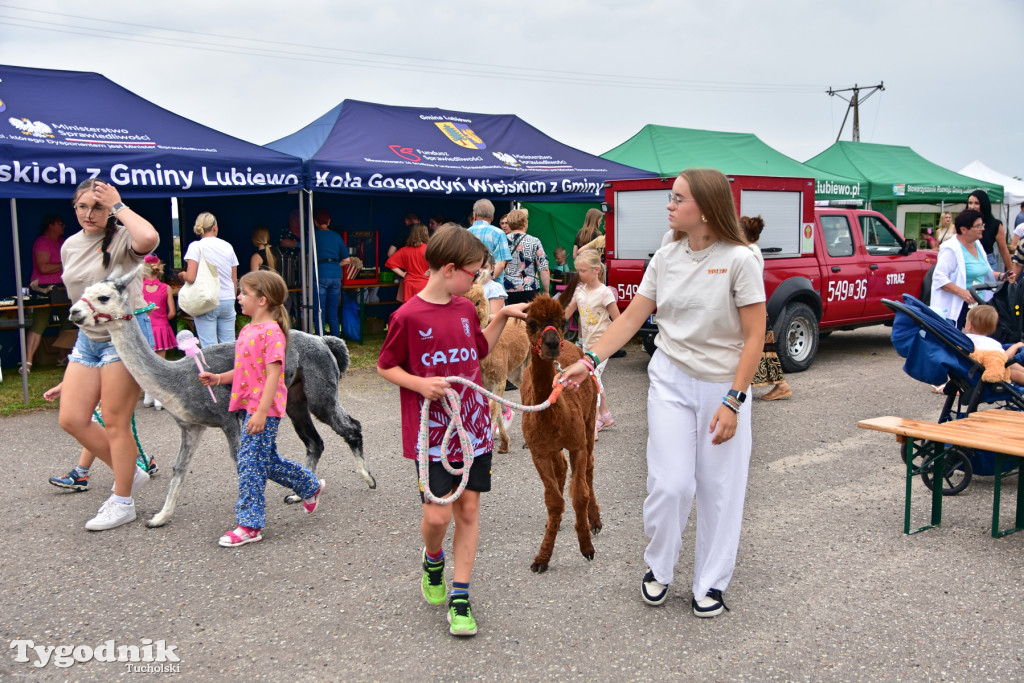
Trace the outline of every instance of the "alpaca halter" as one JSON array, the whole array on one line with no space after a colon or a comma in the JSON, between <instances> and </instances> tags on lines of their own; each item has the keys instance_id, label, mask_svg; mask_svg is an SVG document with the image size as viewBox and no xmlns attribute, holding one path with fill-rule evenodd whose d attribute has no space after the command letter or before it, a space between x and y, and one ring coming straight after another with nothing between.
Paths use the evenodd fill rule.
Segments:
<instances>
[{"instance_id":1,"label":"alpaca halter","mask_svg":"<svg viewBox=\"0 0 1024 683\"><path fill-rule=\"evenodd\" d=\"M539 356L541 355L541 348L543 337L547 331L551 330L559 334L560 339L559 344L559 349L561 350L564 344L564 340L559 333L559 331L556 327L549 325L542 330L538 336L536 342L533 346L534 353Z\"/></svg>"},{"instance_id":2,"label":"alpaca halter","mask_svg":"<svg viewBox=\"0 0 1024 683\"><path fill-rule=\"evenodd\" d=\"M440 462L447 471L454 476L461 476L460 484L449 496L437 497L431 491L429 485L429 416L431 400L425 398L421 410L419 428L416 450L419 485L425 499L433 503L443 505L451 504L461 496L468 482L469 474L474 458L472 441L461 420L461 397L452 388L444 389L445 396L439 400L444 411L449 419L441 444ZM469 380L456 376L444 377L446 382L462 384L481 393L488 398L498 403L523 412L539 412L548 408L555 403L565 386L561 384L555 384L548 398L543 402L534 406L525 406L500 397ZM447 455L448 447L454 432L457 432L463 458L463 467L456 469L449 463Z\"/></svg>"},{"instance_id":3,"label":"alpaca halter","mask_svg":"<svg viewBox=\"0 0 1024 683\"><path fill-rule=\"evenodd\" d=\"M129 320L134 316L151 311L157 306L151 303L130 313L114 316L110 314L97 312L93 305L84 296L79 300L86 304L93 314L94 324L98 324L101 319L111 322L115 320Z\"/></svg>"}]
</instances>

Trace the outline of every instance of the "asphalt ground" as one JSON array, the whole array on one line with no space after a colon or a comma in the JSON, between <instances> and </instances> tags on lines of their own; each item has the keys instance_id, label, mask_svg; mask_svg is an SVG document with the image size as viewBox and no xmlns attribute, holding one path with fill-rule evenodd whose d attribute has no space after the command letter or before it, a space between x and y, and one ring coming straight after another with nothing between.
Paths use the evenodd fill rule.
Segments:
<instances>
[{"instance_id":1,"label":"asphalt ground","mask_svg":"<svg viewBox=\"0 0 1024 683\"><path fill-rule=\"evenodd\" d=\"M935 420L942 399L903 374L884 327L832 334L809 371L788 377L795 396L786 402L754 402L754 447L738 567L725 599L732 611L701 621L689 612L694 526L687 528L675 582L663 607L651 608L639 599L645 544L640 511L645 494L646 356L634 345L626 358L612 360L605 376L616 424L603 432L596 449L595 487L604 525L592 563L579 555L568 505L548 573L530 573L546 520L542 489L515 420L511 453L494 457L493 491L482 498L480 546L470 590L480 633L472 639L450 637L443 610L425 603L419 590L420 514L413 464L401 458L398 392L370 371L353 372L342 381L341 402L363 424L367 461L379 485L371 491L355 473L345 443L324 428L327 451L318 473L328 481L321 508L313 517L283 503L284 488L268 485L268 524L263 542L234 549L219 548L217 537L234 527L235 477L222 435L208 432L192 464L171 523L153 530L141 523L161 508L179 433L168 414L140 408L138 423L145 444L165 470L137 495L138 522L93 534L82 529L104 498L113 478L103 466L95 468L89 492L67 493L46 484L47 477L66 472L76 458L77 445L58 428L54 411L0 420L7 484L0 499L0 632L5 643L29 638L38 646L144 645L144 638L177 648L174 676L183 680L662 680L686 676L699 680L1022 680L1024 670L1024 534L990 538L992 478L977 478L963 494L945 501L942 527L913 536L903 535L904 473L894 436L858 429L858 419L888 414ZM17 648L2 648L0 678L99 681L135 676L124 663L92 661L63 668L16 662ZM285 455L303 452L291 428L282 426L279 445ZM914 482L916 524L927 520L926 488ZM1015 499L1012 485L1004 489L1003 516L1010 521Z\"/></svg>"}]
</instances>

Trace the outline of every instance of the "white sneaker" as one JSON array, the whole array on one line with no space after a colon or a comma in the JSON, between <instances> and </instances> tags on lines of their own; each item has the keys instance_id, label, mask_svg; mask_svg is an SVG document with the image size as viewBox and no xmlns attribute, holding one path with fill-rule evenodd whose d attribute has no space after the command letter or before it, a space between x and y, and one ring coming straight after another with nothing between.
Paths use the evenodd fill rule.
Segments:
<instances>
[{"instance_id":1,"label":"white sneaker","mask_svg":"<svg viewBox=\"0 0 1024 683\"><path fill-rule=\"evenodd\" d=\"M155 399L153 399L153 406L155 410L163 410L163 405L159 400Z\"/></svg>"},{"instance_id":2,"label":"white sneaker","mask_svg":"<svg viewBox=\"0 0 1024 683\"><path fill-rule=\"evenodd\" d=\"M144 484L149 481L150 476L147 472L137 465L133 477L131 496L134 497ZM112 494L114 491L114 485L112 485L111 490Z\"/></svg>"},{"instance_id":3,"label":"white sneaker","mask_svg":"<svg viewBox=\"0 0 1024 683\"><path fill-rule=\"evenodd\" d=\"M85 524L85 529L93 531L111 529L136 520L136 514L134 502L123 504L109 499L104 502L96 516Z\"/></svg>"},{"instance_id":4,"label":"white sneaker","mask_svg":"<svg viewBox=\"0 0 1024 683\"><path fill-rule=\"evenodd\" d=\"M154 406L154 398L147 392L145 392L143 400L143 407L149 407Z\"/></svg>"},{"instance_id":5,"label":"white sneaker","mask_svg":"<svg viewBox=\"0 0 1024 683\"><path fill-rule=\"evenodd\" d=\"M667 590L668 586L660 583L655 578L652 570L648 570L643 578L641 586L642 597L645 603L654 606L659 606L664 603L667 597Z\"/></svg>"}]
</instances>

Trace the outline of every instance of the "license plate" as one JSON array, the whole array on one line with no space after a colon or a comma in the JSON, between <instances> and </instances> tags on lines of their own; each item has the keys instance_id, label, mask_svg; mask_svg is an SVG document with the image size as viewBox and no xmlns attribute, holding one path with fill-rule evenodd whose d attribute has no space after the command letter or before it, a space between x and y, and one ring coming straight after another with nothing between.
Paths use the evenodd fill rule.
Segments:
<instances>
[{"instance_id":1,"label":"license plate","mask_svg":"<svg viewBox=\"0 0 1024 683\"><path fill-rule=\"evenodd\" d=\"M646 322L650 325L656 325L656 314L651 314Z\"/></svg>"}]
</instances>

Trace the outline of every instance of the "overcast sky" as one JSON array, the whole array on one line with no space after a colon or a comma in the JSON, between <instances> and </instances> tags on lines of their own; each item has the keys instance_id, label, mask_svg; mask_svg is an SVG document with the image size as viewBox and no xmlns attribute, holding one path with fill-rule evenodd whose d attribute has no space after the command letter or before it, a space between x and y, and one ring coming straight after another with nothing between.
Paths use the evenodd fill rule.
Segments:
<instances>
[{"instance_id":1,"label":"overcast sky","mask_svg":"<svg viewBox=\"0 0 1024 683\"><path fill-rule=\"evenodd\" d=\"M294 132L347 98L398 105L438 107L478 113L513 113L560 141L597 155L625 141L647 123L755 134L777 149L803 162L835 141L847 104L825 90L885 83L885 89L866 100L860 109L861 141L909 146L936 163L956 171L977 158L1002 173L1024 178L1024 4L1021 0L781 1L677 0L549 0L483 1L211 0L71 2L0 0L0 64L97 72L169 110L235 136L261 145ZM849 120L842 139L852 136Z\"/></svg>"}]
</instances>

